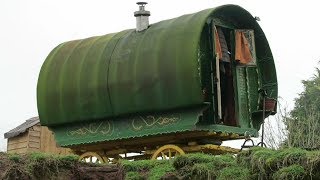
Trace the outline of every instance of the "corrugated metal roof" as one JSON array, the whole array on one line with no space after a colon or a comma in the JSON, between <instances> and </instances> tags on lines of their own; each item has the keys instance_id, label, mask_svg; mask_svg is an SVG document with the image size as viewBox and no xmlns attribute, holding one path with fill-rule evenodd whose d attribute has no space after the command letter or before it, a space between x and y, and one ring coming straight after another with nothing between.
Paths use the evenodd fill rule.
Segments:
<instances>
[{"instance_id":1,"label":"corrugated metal roof","mask_svg":"<svg viewBox=\"0 0 320 180\"><path fill-rule=\"evenodd\" d=\"M209 9L152 24L145 31L137 32L133 29L96 37L62 43L52 51L46 59L40 71L37 89L37 96L38 110L42 125L51 126L58 126L71 123L92 122L98 119L109 118L144 112L160 112L203 104L203 98L199 62L199 46L202 42L201 35L204 29L212 19L217 20L221 23L225 21L232 24L241 29L253 29L256 36L257 63L261 77L261 87L267 91L270 97L277 98L277 89L275 68L273 58L267 40L258 23L245 9L235 5L225 5L213 9Z\"/></svg>"},{"instance_id":2,"label":"corrugated metal roof","mask_svg":"<svg viewBox=\"0 0 320 180\"><path fill-rule=\"evenodd\" d=\"M261 81L261 88L266 90L270 98L277 98L277 83L275 67L271 51L266 38L259 25L249 12L238 6L232 5L225 5L213 9L209 9L193 14L184 15L180 17L152 24L147 30L138 33L134 30L126 30L118 33L67 42L58 46L50 53L42 67L39 77L37 89L37 96L38 110L42 125L49 126L54 132L58 144L65 146L145 136L194 130L199 130L195 125L198 119L195 113L189 116L169 125L158 124L151 121L154 126L149 127L150 122L143 120L137 125L135 119L126 116L140 116L138 114L159 113L201 105L204 101L202 92L201 69L199 65L201 61L202 46L202 33L211 20L221 26L231 24L240 29L253 29L255 33L258 75ZM220 129L209 129L216 132ZM146 127L138 130L141 126ZM167 118L162 122L167 122ZM236 130L242 130L242 127Z\"/></svg>"},{"instance_id":3,"label":"corrugated metal roof","mask_svg":"<svg viewBox=\"0 0 320 180\"><path fill-rule=\"evenodd\" d=\"M25 121L25 122L18 126L8 132L7 131L4 135L4 138L10 138L15 137L22 133L26 132L27 129L39 123L40 123L39 118L38 116L34 117L33 117Z\"/></svg>"}]
</instances>

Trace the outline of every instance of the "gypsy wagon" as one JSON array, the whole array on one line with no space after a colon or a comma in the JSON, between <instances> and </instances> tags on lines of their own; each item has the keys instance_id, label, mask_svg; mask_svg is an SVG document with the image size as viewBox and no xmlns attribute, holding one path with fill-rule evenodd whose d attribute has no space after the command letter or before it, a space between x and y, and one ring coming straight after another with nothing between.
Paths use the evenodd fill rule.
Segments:
<instances>
[{"instance_id":1,"label":"gypsy wagon","mask_svg":"<svg viewBox=\"0 0 320 180\"><path fill-rule=\"evenodd\" d=\"M38 108L41 124L48 126L55 134L56 141L60 146L70 148L82 158L95 157L101 162L106 162L113 158L118 158L119 154L138 153L138 155L124 158L138 159L145 158L170 158L178 154L199 151L211 153L219 153L233 149L219 146L223 140L242 138L247 135L256 136L265 117L276 113L277 89L277 81L274 60L265 35L254 17L244 9L235 5L226 5L163 21L149 25L148 22L143 22L150 14L141 3L140 10L134 13L137 19L137 29L131 29L111 34L66 42L59 45L48 55L40 71L37 88L37 96Z\"/></svg>"}]
</instances>

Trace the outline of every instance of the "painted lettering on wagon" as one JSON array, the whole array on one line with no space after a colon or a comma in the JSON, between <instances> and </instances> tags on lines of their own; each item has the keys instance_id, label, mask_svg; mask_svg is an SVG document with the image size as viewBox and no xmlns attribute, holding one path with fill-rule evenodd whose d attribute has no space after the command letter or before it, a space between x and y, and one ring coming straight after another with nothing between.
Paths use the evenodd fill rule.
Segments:
<instances>
[{"instance_id":1,"label":"painted lettering on wagon","mask_svg":"<svg viewBox=\"0 0 320 180\"><path fill-rule=\"evenodd\" d=\"M146 117L140 116L137 118L132 119L132 128L136 131L138 131L145 128L149 128L154 126L157 125L161 126L168 125L175 123L181 119L181 118L177 116L175 117L161 117L163 116L157 117L153 116L149 115L150 116L144 116Z\"/></svg>"},{"instance_id":2,"label":"painted lettering on wagon","mask_svg":"<svg viewBox=\"0 0 320 180\"><path fill-rule=\"evenodd\" d=\"M69 131L67 134L69 136L78 136L98 134L108 135L112 135L113 131L113 129L111 123L108 121L103 121L105 122L95 123L91 123L80 128L78 128L74 130Z\"/></svg>"}]
</instances>

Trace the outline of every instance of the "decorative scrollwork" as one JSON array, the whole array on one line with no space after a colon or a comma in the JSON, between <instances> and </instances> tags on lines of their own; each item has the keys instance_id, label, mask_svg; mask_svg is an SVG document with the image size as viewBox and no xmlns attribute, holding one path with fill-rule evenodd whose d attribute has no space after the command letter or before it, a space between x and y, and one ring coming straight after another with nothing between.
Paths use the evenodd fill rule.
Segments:
<instances>
[{"instance_id":1,"label":"decorative scrollwork","mask_svg":"<svg viewBox=\"0 0 320 180\"><path fill-rule=\"evenodd\" d=\"M169 117L170 116L165 117L161 116L157 117L150 115L148 116L144 116L146 117L140 116L137 118L132 119L132 126L135 131L138 131L144 128L146 128L151 127L156 125L161 126L167 125L175 123L181 119L179 116Z\"/></svg>"},{"instance_id":2,"label":"decorative scrollwork","mask_svg":"<svg viewBox=\"0 0 320 180\"><path fill-rule=\"evenodd\" d=\"M102 121L104 122L94 123L90 123L89 125L85 125L82 127L78 128L74 130L70 130L67 134L69 136L80 136L93 135L97 134L108 135L112 135L113 131L113 128L110 122L108 121Z\"/></svg>"}]
</instances>

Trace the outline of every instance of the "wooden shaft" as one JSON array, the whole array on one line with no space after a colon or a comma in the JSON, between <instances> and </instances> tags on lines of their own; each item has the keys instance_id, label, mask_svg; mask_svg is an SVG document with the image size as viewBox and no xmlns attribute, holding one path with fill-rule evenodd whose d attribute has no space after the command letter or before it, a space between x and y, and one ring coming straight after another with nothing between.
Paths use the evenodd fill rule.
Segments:
<instances>
[{"instance_id":1,"label":"wooden shaft","mask_svg":"<svg viewBox=\"0 0 320 180\"><path fill-rule=\"evenodd\" d=\"M219 120L222 119L221 101L221 92L220 77L220 70L219 57L219 53L216 53L216 69L217 85L217 100L218 112L218 116Z\"/></svg>"}]
</instances>

